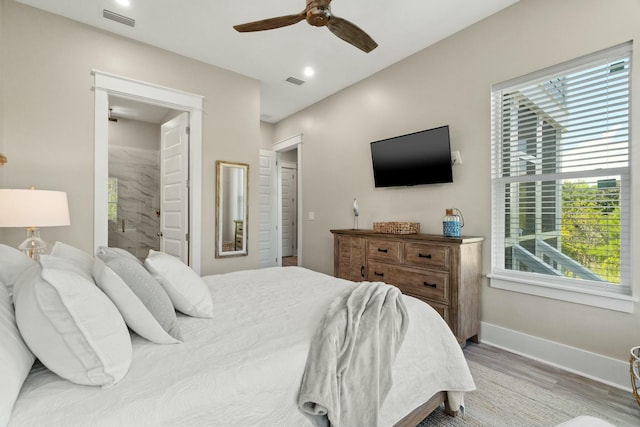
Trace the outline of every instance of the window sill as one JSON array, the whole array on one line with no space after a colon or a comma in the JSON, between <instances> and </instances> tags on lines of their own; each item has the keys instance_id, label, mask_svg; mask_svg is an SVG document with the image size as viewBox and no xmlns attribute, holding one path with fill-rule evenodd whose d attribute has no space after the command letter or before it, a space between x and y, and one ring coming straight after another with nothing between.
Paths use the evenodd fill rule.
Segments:
<instances>
[{"instance_id":1,"label":"window sill","mask_svg":"<svg viewBox=\"0 0 640 427\"><path fill-rule=\"evenodd\" d=\"M634 303L638 302L638 298L633 296L603 292L594 290L573 288L546 283L541 282L534 279L526 279L498 273L492 273L487 276L490 280L490 286L493 288L501 289L548 298L606 309L628 313L634 313Z\"/></svg>"}]
</instances>

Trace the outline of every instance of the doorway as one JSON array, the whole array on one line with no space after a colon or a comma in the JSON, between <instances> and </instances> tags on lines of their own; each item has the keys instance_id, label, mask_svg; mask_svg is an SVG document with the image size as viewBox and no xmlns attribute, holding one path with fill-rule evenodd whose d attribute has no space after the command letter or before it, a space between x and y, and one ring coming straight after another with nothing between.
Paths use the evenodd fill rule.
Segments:
<instances>
[{"instance_id":1,"label":"doorway","mask_svg":"<svg viewBox=\"0 0 640 427\"><path fill-rule=\"evenodd\" d=\"M95 153L94 222L94 247L108 246L108 190L109 168L108 164L109 154L109 129L108 125L109 105L109 97L115 97L176 111L188 113L188 126L190 130L190 146L187 156L189 179L189 188L184 190L188 195L188 250L189 256L186 261L199 275L201 268L201 204L202 168L201 162L202 144L202 113L203 97L192 94L94 70L95 114L94 120L95 130Z\"/></svg>"},{"instance_id":2,"label":"doorway","mask_svg":"<svg viewBox=\"0 0 640 427\"><path fill-rule=\"evenodd\" d=\"M108 246L126 250L143 262L146 257L149 249L159 250L158 236L159 230L159 219L155 213L159 211L159 156L158 125L111 115L109 119L108 204Z\"/></svg>"},{"instance_id":3,"label":"doorway","mask_svg":"<svg viewBox=\"0 0 640 427\"><path fill-rule=\"evenodd\" d=\"M188 167L185 160L188 152L188 136L186 132L188 113L126 99L109 96L109 160L108 167L109 183L108 246L125 249L143 262L150 250L166 252L188 262L188 246L185 241L188 225L188 202L186 188L188 176Z\"/></svg>"},{"instance_id":4,"label":"doorway","mask_svg":"<svg viewBox=\"0 0 640 427\"><path fill-rule=\"evenodd\" d=\"M302 254L300 250L302 246L302 223L299 218L302 211L302 135L297 135L272 145L276 155L278 167L277 169L278 185L277 193L278 215L279 220L277 230L278 265L295 266L302 266Z\"/></svg>"},{"instance_id":5,"label":"doorway","mask_svg":"<svg viewBox=\"0 0 640 427\"><path fill-rule=\"evenodd\" d=\"M280 162L281 166L280 171L280 196L281 210L282 214L280 224L281 228L282 266L294 266L298 265L297 256L297 225L298 221L297 206L297 163L290 160L284 160L284 156L288 154L288 158L297 160L297 149L282 153Z\"/></svg>"}]
</instances>

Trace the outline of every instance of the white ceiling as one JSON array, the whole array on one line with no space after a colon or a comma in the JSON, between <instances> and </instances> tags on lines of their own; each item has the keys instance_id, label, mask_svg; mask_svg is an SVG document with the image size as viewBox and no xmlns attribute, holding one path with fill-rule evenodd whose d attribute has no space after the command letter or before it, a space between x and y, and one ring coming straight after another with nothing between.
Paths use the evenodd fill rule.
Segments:
<instances>
[{"instance_id":1,"label":"white ceiling","mask_svg":"<svg viewBox=\"0 0 640 427\"><path fill-rule=\"evenodd\" d=\"M326 28L311 27L305 21L279 29L250 33L237 33L232 25L268 18L299 13L306 7L306 0L130 0L130 7L120 6L116 0L16 0L22 3L73 19L93 26L257 79L261 84L261 119L268 122L276 122L456 32L516 2L516 0L334 0L331 4L333 14L354 23L365 31L380 45L370 53L365 53L336 37ZM134 28L103 18L103 8L136 20ZM298 87L285 81L289 76L307 81ZM315 68L315 75L310 78L304 77L303 70L308 66Z\"/></svg>"}]
</instances>

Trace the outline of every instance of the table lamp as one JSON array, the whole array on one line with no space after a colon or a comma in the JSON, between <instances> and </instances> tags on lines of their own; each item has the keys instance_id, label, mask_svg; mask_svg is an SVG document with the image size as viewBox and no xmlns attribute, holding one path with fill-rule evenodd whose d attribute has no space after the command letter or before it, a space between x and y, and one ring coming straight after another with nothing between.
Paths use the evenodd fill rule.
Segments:
<instances>
[{"instance_id":1,"label":"table lamp","mask_svg":"<svg viewBox=\"0 0 640 427\"><path fill-rule=\"evenodd\" d=\"M40 238L39 227L63 226L70 225L70 221L67 196L66 192L38 190L33 189L0 189L0 227L27 227L27 238L18 248L35 260L46 250L47 244Z\"/></svg>"}]
</instances>

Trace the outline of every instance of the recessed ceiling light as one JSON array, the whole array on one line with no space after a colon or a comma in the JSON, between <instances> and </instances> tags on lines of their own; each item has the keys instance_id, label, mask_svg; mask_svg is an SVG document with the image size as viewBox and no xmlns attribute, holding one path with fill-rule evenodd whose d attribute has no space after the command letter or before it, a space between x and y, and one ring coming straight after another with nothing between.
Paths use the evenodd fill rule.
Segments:
<instances>
[{"instance_id":1,"label":"recessed ceiling light","mask_svg":"<svg viewBox=\"0 0 640 427\"><path fill-rule=\"evenodd\" d=\"M314 69L312 67L308 66L306 67L305 67L303 72L306 77L312 77L315 73Z\"/></svg>"},{"instance_id":2,"label":"recessed ceiling light","mask_svg":"<svg viewBox=\"0 0 640 427\"><path fill-rule=\"evenodd\" d=\"M116 0L116 4L117 3L122 6L127 7L131 6L130 5L130 1L128 0Z\"/></svg>"}]
</instances>

